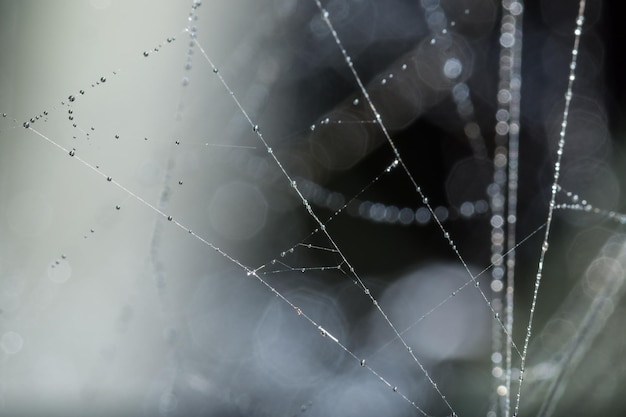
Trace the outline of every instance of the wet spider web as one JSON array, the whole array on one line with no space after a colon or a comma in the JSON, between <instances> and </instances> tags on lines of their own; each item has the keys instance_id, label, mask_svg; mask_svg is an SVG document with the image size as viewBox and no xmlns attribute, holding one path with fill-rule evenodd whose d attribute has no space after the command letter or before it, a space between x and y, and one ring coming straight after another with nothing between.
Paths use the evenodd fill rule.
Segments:
<instances>
[{"instance_id":1,"label":"wet spider web","mask_svg":"<svg viewBox=\"0 0 626 417\"><path fill-rule=\"evenodd\" d=\"M591 143L573 135L574 152L604 154L610 145L598 99L585 94L567 118L572 82L586 70L575 66L584 12L573 3L568 31L556 25L569 56L552 40L565 68L555 78L554 94L561 97L546 128L541 159L527 156L531 168L543 163L544 178L529 185L536 193L520 195L519 215L509 207L498 213L498 200L514 195L499 182L513 160L499 142L484 139L526 126L515 111L517 56L501 52L515 47L523 12L522 3L469 2L462 7L427 2L395 2L391 15L372 2L291 3L283 2L225 7L196 3L151 16L147 5L132 19L122 19L113 5L93 2L85 12L107 29L103 44L114 53L88 53L102 34L71 18L54 60L73 76L25 74L5 115L2 122L6 236L3 253L3 406L11 413L38 413L49 407L65 415L89 409L152 415L458 415L471 414L512 415L522 403L549 415L565 386L567 365L579 363L615 308L621 288L619 235L580 252L594 252L579 287L571 284L570 304L588 304L588 309L563 306L547 324L530 373L531 381L551 386L547 399L533 391L514 396L532 330L513 330L512 302L499 296L512 282L501 267L507 259L518 274L542 277L546 252L553 210L565 210L573 224L606 224L602 232L590 229L605 240L622 221L622 214L611 210L618 185L616 171L600 158L561 159L568 119L584 132L606 133ZM528 288L522 300L521 324L535 311L536 299ZM476 74L497 69L505 88L488 83ZM63 48L74 33L85 33L84 49ZM123 28L135 28L148 13L150 28L130 37ZM480 50L490 45L501 54L496 66ZM516 267L512 249L531 260L526 268ZM26 392L42 396L41 404L24 403ZM568 175L553 175L554 160ZM378 27L363 29L363 23L374 17ZM504 235L514 239L496 250ZM519 231L503 231L505 221ZM512 80L501 72L510 65ZM494 48L494 24L500 31ZM529 132L540 129L528 121Z\"/></svg>"}]
</instances>

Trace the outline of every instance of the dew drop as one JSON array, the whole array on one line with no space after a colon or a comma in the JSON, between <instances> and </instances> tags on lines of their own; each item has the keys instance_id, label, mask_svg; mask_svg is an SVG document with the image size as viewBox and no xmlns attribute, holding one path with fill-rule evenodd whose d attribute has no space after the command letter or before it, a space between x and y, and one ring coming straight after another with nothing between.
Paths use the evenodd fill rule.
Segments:
<instances>
[{"instance_id":1,"label":"dew drop","mask_svg":"<svg viewBox=\"0 0 626 417\"><path fill-rule=\"evenodd\" d=\"M548 249L549 245L547 241L545 241L542 246L542 251L546 252Z\"/></svg>"},{"instance_id":2,"label":"dew drop","mask_svg":"<svg viewBox=\"0 0 626 417\"><path fill-rule=\"evenodd\" d=\"M74 102L75 101L75 97L72 95L71 94L68 98L68 99L70 102Z\"/></svg>"},{"instance_id":3,"label":"dew drop","mask_svg":"<svg viewBox=\"0 0 626 417\"><path fill-rule=\"evenodd\" d=\"M365 367L366 362L365 359L361 359L360 361L360 365L361 367Z\"/></svg>"},{"instance_id":4,"label":"dew drop","mask_svg":"<svg viewBox=\"0 0 626 417\"><path fill-rule=\"evenodd\" d=\"M254 125L253 128L253 132L257 132L259 131L259 127L258 125Z\"/></svg>"},{"instance_id":5,"label":"dew drop","mask_svg":"<svg viewBox=\"0 0 626 417\"><path fill-rule=\"evenodd\" d=\"M149 55L149 51L144 51L143 54L144 57L148 57Z\"/></svg>"},{"instance_id":6,"label":"dew drop","mask_svg":"<svg viewBox=\"0 0 626 417\"><path fill-rule=\"evenodd\" d=\"M23 127L28 129L30 127L30 123L28 121L23 123Z\"/></svg>"},{"instance_id":7,"label":"dew drop","mask_svg":"<svg viewBox=\"0 0 626 417\"><path fill-rule=\"evenodd\" d=\"M70 149L69 154L71 157L75 156L75 150L71 150Z\"/></svg>"},{"instance_id":8,"label":"dew drop","mask_svg":"<svg viewBox=\"0 0 626 417\"><path fill-rule=\"evenodd\" d=\"M219 71L217 67L213 67L213 73L217 74Z\"/></svg>"},{"instance_id":9,"label":"dew drop","mask_svg":"<svg viewBox=\"0 0 626 417\"><path fill-rule=\"evenodd\" d=\"M119 135L117 133L115 136L115 139L119 139Z\"/></svg>"},{"instance_id":10,"label":"dew drop","mask_svg":"<svg viewBox=\"0 0 626 417\"><path fill-rule=\"evenodd\" d=\"M282 251L284 252L281 252L280 256L283 257L285 257L286 253L287 252Z\"/></svg>"},{"instance_id":11,"label":"dew drop","mask_svg":"<svg viewBox=\"0 0 626 417\"><path fill-rule=\"evenodd\" d=\"M116 205L116 210L120 210L121 208L121 206L120 205Z\"/></svg>"},{"instance_id":12,"label":"dew drop","mask_svg":"<svg viewBox=\"0 0 626 417\"><path fill-rule=\"evenodd\" d=\"M104 76L100 78L100 80L102 83L106 82L106 76L105 78Z\"/></svg>"},{"instance_id":13,"label":"dew drop","mask_svg":"<svg viewBox=\"0 0 626 417\"><path fill-rule=\"evenodd\" d=\"M357 106L360 102L358 98L355 98L352 103L352 104L356 106L356 104Z\"/></svg>"},{"instance_id":14,"label":"dew drop","mask_svg":"<svg viewBox=\"0 0 626 417\"><path fill-rule=\"evenodd\" d=\"M167 219L168 221L172 221L173 219L173 217L172 216L168 216Z\"/></svg>"},{"instance_id":15,"label":"dew drop","mask_svg":"<svg viewBox=\"0 0 626 417\"><path fill-rule=\"evenodd\" d=\"M180 179L178 182L179 185L182 185L183 183L182 179L181 181Z\"/></svg>"},{"instance_id":16,"label":"dew drop","mask_svg":"<svg viewBox=\"0 0 626 417\"><path fill-rule=\"evenodd\" d=\"M176 145L180 145L180 141L176 140L175 143Z\"/></svg>"},{"instance_id":17,"label":"dew drop","mask_svg":"<svg viewBox=\"0 0 626 417\"><path fill-rule=\"evenodd\" d=\"M108 182L111 182L112 181L112 177L110 176L108 176L107 179Z\"/></svg>"},{"instance_id":18,"label":"dew drop","mask_svg":"<svg viewBox=\"0 0 626 417\"><path fill-rule=\"evenodd\" d=\"M81 94L85 94L85 90L80 90L79 93Z\"/></svg>"},{"instance_id":19,"label":"dew drop","mask_svg":"<svg viewBox=\"0 0 626 417\"><path fill-rule=\"evenodd\" d=\"M316 126L317 125L313 124L310 126L310 130L313 131L315 130Z\"/></svg>"},{"instance_id":20,"label":"dew drop","mask_svg":"<svg viewBox=\"0 0 626 417\"><path fill-rule=\"evenodd\" d=\"M392 388L393 392L397 392L398 390L399 389L395 386Z\"/></svg>"}]
</instances>

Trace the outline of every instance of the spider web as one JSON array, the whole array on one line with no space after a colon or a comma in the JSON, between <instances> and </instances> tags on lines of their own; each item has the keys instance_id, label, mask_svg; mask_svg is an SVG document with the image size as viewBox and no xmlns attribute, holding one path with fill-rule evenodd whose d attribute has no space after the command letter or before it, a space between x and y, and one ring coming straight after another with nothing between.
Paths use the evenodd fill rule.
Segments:
<instances>
[{"instance_id":1,"label":"spider web","mask_svg":"<svg viewBox=\"0 0 626 417\"><path fill-rule=\"evenodd\" d=\"M219 7L195 2L190 10L177 5L153 15L148 4L137 5L137 15L101 2L59 9L89 16L106 31L92 31L87 20L68 19L68 30L54 40L56 69L40 77L41 64L18 65L36 73L8 77L25 81L4 88L13 95L2 121L5 217L2 266L2 400L8 414L99 412L156 415L461 415L517 412L520 404L551 414L564 388L576 392L565 369L580 362L611 316L622 291L620 236L606 237L624 218L612 208L618 183L615 171L600 159L572 158L562 182L550 173L554 158L560 168L563 146L534 145L549 150L544 160L528 156L529 164L546 164L545 178L529 187L546 191L539 199L522 194L526 217L507 250L491 253L485 235L499 227L496 213L487 213L494 165L487 157L492 147L481 113L493 115L494 87L475 75L489 68L489 59L476 52L489 45L499 5L476 1L460 7L434 2L394 2L391 14L370 2L295 3L284 1ZM511 398L511 378L521 373L509 364L502 373L501 346L490 352L489 320L495 334L502 333L514 362L524 370L531 328L512 331L500 314L497 285L486 276L515 250L540 264L533 297L522 301L522 322L533 322L540 278L553 272L543 266L554 209L567 209L574 223L606 223L602 237L606 241L580 251L594 252L579 286L563 284L557 289L573 288L569 299L547 323L535 361L524 379L550 386L548 397L532 390L502 404L497 398ZM585 115L572 121L593 133L607 129L593 97L566 112ZM575 156L609 148L606 136L587 144L574 135ZM30 55L41 59L52 46L42 39L41 51L26 39ZM578 73L567 57L559 83ZM24 8L5 6L19 22ZM571 85L553 89L571 98ZM571 51L573 27L563 35ZM25 396L40 396L41 402L27 404ZM89 53L101 41L107 52ZM550 337L558 353L547 356ZM137 33L144 16L151 24ZM554 122L564 133L567 119ZM374 16L378 26L362 28ZM557 137L548 124L546 139ZM549 207L547 221L538 206ZM604 350L620 348L606 341Z\"/></svg>"}]
</instances>

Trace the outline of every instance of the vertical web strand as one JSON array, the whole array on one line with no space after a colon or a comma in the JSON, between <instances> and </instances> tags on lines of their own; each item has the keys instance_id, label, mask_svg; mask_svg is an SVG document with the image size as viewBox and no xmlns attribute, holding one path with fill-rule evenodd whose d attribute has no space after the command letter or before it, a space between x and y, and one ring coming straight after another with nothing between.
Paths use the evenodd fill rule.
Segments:
<instances>
[{"instance_id":1,"label":"vertical web strand","mask_svg":"<svg viewBox=\"0 0 626 417\"><path fill-rule=\"evenodd\" d=\"M572 49L567 89L565 95L565 101L560 133L559 136L556 161L554 165L554 170L553 181L551 189L551 197L548 208L545 233L541 248L531 305L529 318L522 353L519 378L519 383L513 416L516 417L519 411L525 366L537 300L542 277L545 257L548 250L548 241L555 207L556 195L558 191L558 185L560 174L561 163L565 142L565 138L569 113L569 109L572 97L573 85L575 78L577 59L584 20L586 1L580 0L579 4L579 8L576 20L576 28L574 32L574 44Z\"/></svg>"}]
</instances>

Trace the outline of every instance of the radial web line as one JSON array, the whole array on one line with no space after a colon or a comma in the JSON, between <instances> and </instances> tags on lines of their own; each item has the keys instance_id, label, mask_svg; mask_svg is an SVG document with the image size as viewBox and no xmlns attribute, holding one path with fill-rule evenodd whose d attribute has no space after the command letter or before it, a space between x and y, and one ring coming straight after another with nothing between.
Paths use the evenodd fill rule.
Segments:
<instances>
[{"instance_id":1,"label":"radial web line","mask_svg":"<svg viewBox=\"0 0 626 417\"><path fill-rule=\"evenodd\" d=\"M583 24L586 1L580 0L578 14L576 20L576 25L574 43L571 54L570 67L567 90L565 96L565 102L558 144L556 161L554 167L554 173L551 191L551 197L548 208L545 233L540 253L529 317L522 353L518 389L516 397L515 410L512 416L516 417L519 411L525 366L529 342L531 335L534 316L540 285L542 277L545 257L548 250L548 241L556 203L555 203L560 173L561 161L563 153L570 104L572 97L572 91L575 78L575 72L578 53Z\"/></svg>"},{"instance_id":2,"label":"radial web line","mask_svg":"<svg viewBox=\"0 0 626 417\"><path fill-rule=\"evenodd\" d=\"M404 334L412 329L412 328L432 314L470 284L475 283L474 285L479 285L479 282L475 280L490 269L495 266L497 262L507 256L511 252L515 250L545 227L545 222L539 226L507 252L501 255L500 259L497 259L477 274L470 279L466 281L458 288L410 325L405 328L400 334ZM379 348L371 356L375 355L381 351L395 340L397 339L394 337ZM513 340L511 340L512 348L521 359L521 352Z\"/></svg>"}]
</instances>

